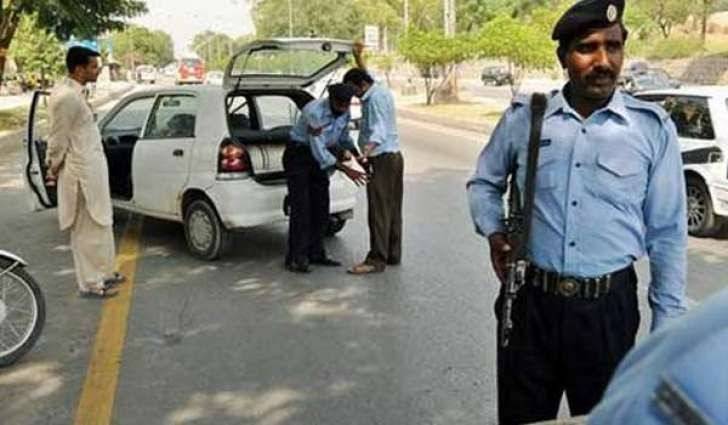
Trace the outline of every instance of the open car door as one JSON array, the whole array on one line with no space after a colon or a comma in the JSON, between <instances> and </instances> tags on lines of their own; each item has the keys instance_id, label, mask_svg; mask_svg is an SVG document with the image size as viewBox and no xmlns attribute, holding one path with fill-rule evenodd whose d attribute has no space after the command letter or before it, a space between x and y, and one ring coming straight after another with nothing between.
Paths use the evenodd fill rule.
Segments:
<instances>
[{"instance_id":1,"label":"open car door","mask_svg":"<svg viewBox=\"0 0 728 425\"><path fill-rule=\"evenodd\" d=\"M26 136L24 140L24 162L23 175L26 188L32 209L36 211L57 207L57 195L55 182L49 185L46 179L48 170L45 164L47 146L48 126L48 105L49 93L44 91L36 91L33 96L29 113Z\"/></svg>"},{"instance_id":2,"label":"open car door","mask_svg":"<svg viewBox=\"0 0 728 425\"><path fill-rule=\"evenodd\" d=\"M232 57L227 67L223 80L223 87L228 91L239 89L271 88L275 89L304 88L314 83L347 63L348 56L352 50L353 43L349 41L324 39L274 39L257 41L246 45Z\"/></svg>"}]
</instances>

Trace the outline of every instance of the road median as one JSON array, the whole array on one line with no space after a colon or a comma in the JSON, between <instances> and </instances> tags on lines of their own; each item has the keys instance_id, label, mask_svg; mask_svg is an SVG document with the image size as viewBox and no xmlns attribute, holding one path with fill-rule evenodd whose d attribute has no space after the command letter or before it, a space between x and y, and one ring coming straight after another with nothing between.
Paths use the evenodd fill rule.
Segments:
<instances>
[{"instance_id":1,"label":"road median","mask_svg":"<svg viewBox=\"0 0 728 425\"><path fill-rule=\"evenodd\" d=\"M462 102L460 103L432 105L414 104L398 105L398 116L402 118L429 124L433 124L456 129L471 131L485 135L491 133L503 111L493 109L485 105L477 103Z\"/></svg>"}]
</instances>

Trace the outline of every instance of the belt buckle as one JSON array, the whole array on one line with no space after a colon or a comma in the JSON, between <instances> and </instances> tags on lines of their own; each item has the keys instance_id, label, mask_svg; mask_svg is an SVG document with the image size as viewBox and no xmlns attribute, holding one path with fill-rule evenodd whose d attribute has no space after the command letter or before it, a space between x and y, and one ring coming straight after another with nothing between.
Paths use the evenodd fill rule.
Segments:
<instances>
[{"instance_id":1,"label":"belt buckle","mask_svg":"<svg viewBox=\"0 0 728 425\"><path fill-rule=\"evenodd\" d=\"M578 283L575 279L569 278L564 279L560 280L557 286L557 290L559 294L565 297L570 298L574 296L578 293L579 287Z\"/></svg>"}]
</instances>

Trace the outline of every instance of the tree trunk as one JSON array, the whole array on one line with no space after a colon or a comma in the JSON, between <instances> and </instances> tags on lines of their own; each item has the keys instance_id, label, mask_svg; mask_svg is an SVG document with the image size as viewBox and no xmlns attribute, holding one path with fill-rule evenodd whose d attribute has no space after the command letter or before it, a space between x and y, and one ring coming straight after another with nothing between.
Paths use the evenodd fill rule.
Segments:
<instances>
[{"instance_id":1,"label":"tree trunk","mask_svg":"<svg viewBox=\"0 0 728 425\"><path fill-rule=\"evenodd\" d=\"M448 103L454 103L459 101L459 97L457 79L456 71L457 67L456 65L442 66L443 80L436 91L437 102Z\"/></svg>"},{"instance_id":2,"label":"tree trunk","mask_svg":"<svg viewBox=\"0 0 728 425\"><path fill-rule=\"evenodd\" d=\"M4 71L10 45L20 21L20 15L14 6L12 0L8 4L3 7L0 0L0 86L4 81Z\"/></svg>"},{"instance_id":3,"label":"tree trunk","mask_svg":"<svg viewBox=\"0 0 728 425\"><path fill-rule=\"evenodd\" d=\"M701 25L701 38L704 43L706 39L707 29L707 23L710 11L710 0L703 0L703 7Z\"/></svg>"},{"instance_id":4,"label":"tree trunk","mask_svg":"<svg viewBox=\"0 0 728 425\"><path fill-rule=\"evenodd\" d=\"M432 78L430 77L425 77L424 80L425 85L426 101L426 105L431 105L432 103L432 99L434 94L434 90L432 88Z\"/></svg>"}]
</instances>

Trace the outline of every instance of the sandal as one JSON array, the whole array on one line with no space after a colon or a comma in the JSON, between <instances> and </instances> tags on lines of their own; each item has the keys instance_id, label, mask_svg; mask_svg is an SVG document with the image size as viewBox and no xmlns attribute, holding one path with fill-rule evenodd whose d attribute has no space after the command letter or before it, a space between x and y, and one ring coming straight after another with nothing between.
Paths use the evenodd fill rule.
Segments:
<instances>
[{"instance_id":1,"label":"sandal","mask_svg":"<svg viewBox=\"0 0 728 425\"><path fill-rule=\"evenodd\" d=\"M104 285L107 287L118 285L122 284L122 283L126 282L126 277L120 273L118 272L114 272L111 277L104 280Z\"/></svg>"},{"instance_id":2,"label":"sandal","mask_svg":"<svg viewBox=\"0 0 728 425\"><path fill-rule=\"evenodd\" d=\"M93 298L102 299L111 298L118 295L118 291L114 291L108 287L99 288L83 291L79 291L79 296L83 298Z\"/></svg>"},{"instance_id":3,"label":"sandal","mask_svg":"<svg viewBox=\"0 0 728 425\"><path fill-rule=\"evenodd\" d=\"M347 270L347 273L355 275L361 275L375 273L380 273L384 271L384 266L376 266L371 264L365 263L361 263Z\"/></svg>"}]
</instances>

